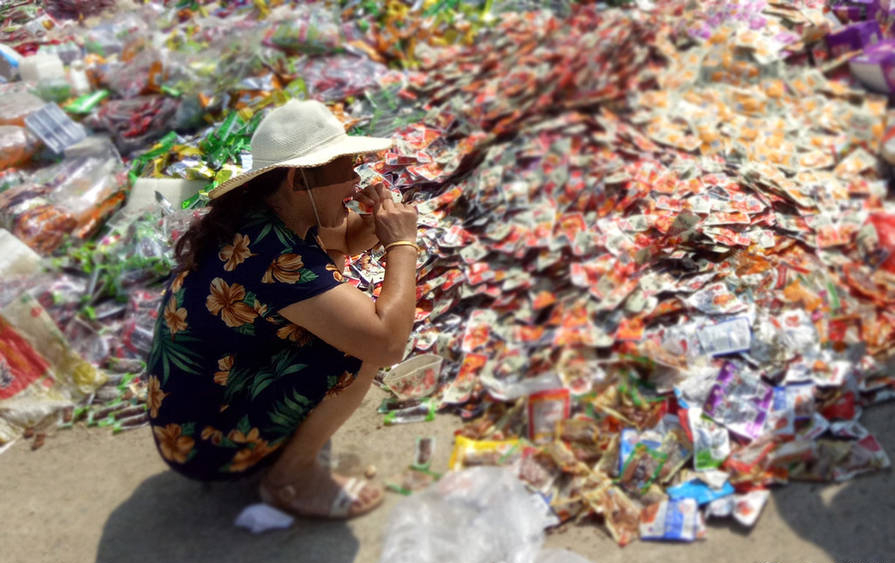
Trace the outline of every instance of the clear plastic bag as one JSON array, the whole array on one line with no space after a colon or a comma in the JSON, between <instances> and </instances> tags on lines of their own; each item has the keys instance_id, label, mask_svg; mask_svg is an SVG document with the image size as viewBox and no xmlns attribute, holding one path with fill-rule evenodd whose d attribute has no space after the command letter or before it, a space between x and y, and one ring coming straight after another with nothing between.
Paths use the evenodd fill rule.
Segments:
<instances>
[{"instance_id":1,"label":"clear plastic bag","mask_svg":"<svg viewBox=\"0 0 895 563\"><path fill-rule=\"evenodd\" d=\"M384 563L491 563L497 561L509 563L532 563L539 552L544 538L543 529L547 523L546 506L539 496L531 494L510 470L494 467L478 467L450 473L424 491L401 501L392 511L380 560Z\"/></svg>"},{"instance_id":2,"label":"clear plastic bag","mask_svg":"<svg viewBox=\"0 0 895 563\"><path fill-rule=\"evenodd\" d=\"M43 107L47 103L42 99L29 92L24 86L20 83L7 86L0 90L0 125L15 125L24 127L26 117ZM4 149L0 154L6 154Z\"/></svg>"},{"instance_id":3,"label":"clear plastic bag","mask_svg":"<svg viewBox=\"0 0 895 563\"><path fill-rule=\"evenodd\" d=\"M27 130L22 127L6 125L0 125L0 169L16 166L26 163L35 153L37 144L36 140Z\"/></svg>"}]
</instances>

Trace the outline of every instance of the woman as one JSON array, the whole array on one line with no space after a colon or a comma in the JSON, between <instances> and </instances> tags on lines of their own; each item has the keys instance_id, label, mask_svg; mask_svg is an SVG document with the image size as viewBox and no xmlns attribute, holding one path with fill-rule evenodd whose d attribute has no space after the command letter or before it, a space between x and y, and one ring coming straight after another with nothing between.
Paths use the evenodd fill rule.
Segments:
<instances>
[{"instance_id":1,"label":"woman","mask_svg":"<svg viewBox=\"0 0 895 563\"><path fill-rule=\"evenodd\" d=\"M321 103L291 101L267 115L252 138L253 168L210 191L210 211L185 234L175 247L179 266L164 296L148 363L150 419L159 453L174 470L199 480L232 479L269 467L260 484L262 500L298 516L350 517L372 510L383 498L383 489L368 482L333 474L316 461L321 448L359 405L379 367L400 361L412 326L415 302L416 210L392 200L381 187L355 194L358 178L353 169L353 156L387 149L389 140L347 136L338 120ZM357 254L382 242L387 252L386 273L379 298L375 302L341 278L345 255ZM342 203L352 196L374 209L369 219L347 211Z\"/></svg>"}]
</instances>

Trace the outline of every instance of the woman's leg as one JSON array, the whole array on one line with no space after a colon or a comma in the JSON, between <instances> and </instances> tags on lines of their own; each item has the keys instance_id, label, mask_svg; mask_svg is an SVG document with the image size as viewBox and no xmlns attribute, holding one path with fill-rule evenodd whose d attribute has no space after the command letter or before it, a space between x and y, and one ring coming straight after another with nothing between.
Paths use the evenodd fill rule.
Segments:
<instances>
[{"instance_id":1,"label":"woman's leg","mask_svg":"<svg viewBox=\"0 0 895 563\"><path fill-rule=\"evenodd\" d=\"M377 367L364 363L355 380L340 393L326 398L312 411L292 436L262 482L262 487L273 489L290 485L295 487L295 498L290 504L308 514L327 514L332 502L347 478L331 473L329 469L320 465L317 458L324 445L359 406L369 389L377 371ZM377 500L381 493L380 489L365 487L361 492L359 500L354 508L359 509Z\"/></svg>"}]
</instances>

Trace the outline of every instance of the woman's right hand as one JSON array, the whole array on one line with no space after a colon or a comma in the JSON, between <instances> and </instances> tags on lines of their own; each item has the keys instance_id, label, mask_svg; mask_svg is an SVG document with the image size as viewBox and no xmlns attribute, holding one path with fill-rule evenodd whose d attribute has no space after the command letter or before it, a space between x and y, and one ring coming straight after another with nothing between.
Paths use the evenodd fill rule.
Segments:
<instances>
[{"instance_id":1,"label":"woman's right hand","mask_svg":"<svg viewBox=\"0 0 895 563\"><path fill-rule=\"evenodd\" d=\"M376 187L379 193L379 200L373 212L375 223L375 232L382 244L387 245L394 242L404 240L416 242L417 238L417 211L413 206L394 202L391 195L382 185Z\"/></svg>"}]
</instances>

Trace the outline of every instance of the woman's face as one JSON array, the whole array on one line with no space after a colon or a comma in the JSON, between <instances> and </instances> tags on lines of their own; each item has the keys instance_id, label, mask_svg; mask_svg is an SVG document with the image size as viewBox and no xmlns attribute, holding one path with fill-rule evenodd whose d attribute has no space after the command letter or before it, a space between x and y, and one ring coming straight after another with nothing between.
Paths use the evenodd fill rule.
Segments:
<instances>
[{"instance_id":1,"label":"woman's face","mask_svg":"<svg viewBox=\"0 0 895 563\"><path fill-rule=\"evenodd\" d=\"M359 177L354 170L354 156L343 156L323 166L303 170L305 180L310 187L311 195L316 205L322 226L333 226L340 223L344 218L347 211L343 204L344 200L352 196L359 181Z\"/></svg>"}]
</instances>

